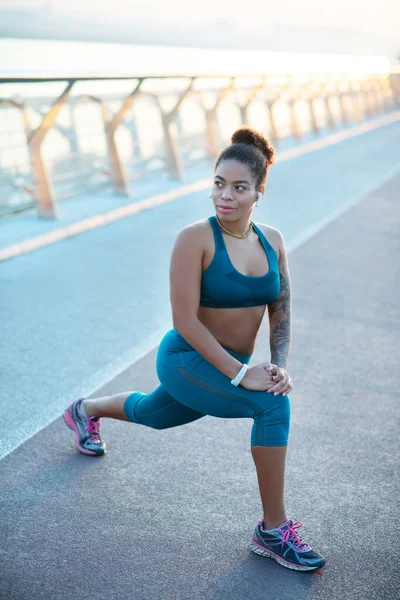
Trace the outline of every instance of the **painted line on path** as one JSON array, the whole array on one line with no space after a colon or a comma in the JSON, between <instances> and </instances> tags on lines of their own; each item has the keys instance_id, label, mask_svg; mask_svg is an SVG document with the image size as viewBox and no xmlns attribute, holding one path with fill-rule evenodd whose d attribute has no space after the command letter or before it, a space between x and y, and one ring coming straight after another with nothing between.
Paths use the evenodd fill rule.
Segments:
<instances>
[{"instance_id":1,"label":"painted line on path","mask_svg":"<svg viewBox=\"0 0 400 600\"><path fill-rule=\"evenodd\" d=\"M177 189L155 195L140 201L115 209L104 214L100 214L77 222L73 224L0 249L0 262L5 261L72 237L144 211L173 201L179 198L207 189L210 185L210 177L180 187ZM299 147L288 150L281 153L277 152L277 163L284 162L321 149L374 130L380 127L394 123L400 120L400 110L395 112L353 127L349 129L332 134L323 139L310 142Z\"/></svg>"}]
</instances>

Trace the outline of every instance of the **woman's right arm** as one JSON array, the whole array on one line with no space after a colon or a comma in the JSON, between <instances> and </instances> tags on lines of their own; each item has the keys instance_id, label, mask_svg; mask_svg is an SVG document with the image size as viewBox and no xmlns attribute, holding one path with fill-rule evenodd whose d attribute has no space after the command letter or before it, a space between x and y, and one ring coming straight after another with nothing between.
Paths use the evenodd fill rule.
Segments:
<instances>
[{"instance_id":1,"label":"woman's right arm","mask_svg":"<svg viewBox=\"0 0 400 600\"><path fill-rule=\"evenodd\" d=\"M202 271L202 262L204 250L204 232L198 223L197 223L186 227L178 234L172 253L170 268L170 297L174 327L190 345L215 367L231 379L237 375L243 365L227 352L198 318L198 312L200 300Z\"/></svg>"}]
</instances>

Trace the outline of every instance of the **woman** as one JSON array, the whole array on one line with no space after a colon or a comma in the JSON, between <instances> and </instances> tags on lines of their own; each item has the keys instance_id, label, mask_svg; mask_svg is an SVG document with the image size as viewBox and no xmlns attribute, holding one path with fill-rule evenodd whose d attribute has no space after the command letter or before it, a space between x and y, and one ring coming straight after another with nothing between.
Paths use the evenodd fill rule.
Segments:
<instances>
[{"instance_id":1,"label":"woman","mask_svg":"<svg viewBox=\"0 0 400 600\"><path fill-rule=\"evenodd\" d=\"M174 327L162 339L157 356L157 372L161 385L151 393L129 392L96 399L79 398L63 413L67 425L75 431L78 451L91 455L103 455L106 447L99 434L100 419L106 417L133 422L157 429L164 429L188 423L207 415L223 418L252 418L251 451L255 463L263 508L263 518L258 521L250 548L254 553L272 558L285 567L303 571L311 571L324 566L325 560L300 538L296 531L303 523L287 519L284 503L284 473L290 421L290 401L287 394L293 389L293 382L285 369L290 345L291 327L290 279L285 246L281 233L276 228L251 222L252 211L264 192L269 166L274 162L274 150L262 135L247 127L242 127L232 135L232 144L222 152L216 163L211 195L216 215L185 227L178 235L173 249L170 270L170 294ZM266 307L269 312L271 361L248 368Z\"/></svg>"}]
</instances>

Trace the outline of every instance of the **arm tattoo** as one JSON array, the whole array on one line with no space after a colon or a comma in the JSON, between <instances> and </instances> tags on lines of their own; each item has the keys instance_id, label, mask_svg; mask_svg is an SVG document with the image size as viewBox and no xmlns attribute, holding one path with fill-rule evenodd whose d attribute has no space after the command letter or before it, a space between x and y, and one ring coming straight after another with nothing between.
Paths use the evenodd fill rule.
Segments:
<instances>
[{"instance_id":1,"label":"arm tattoo","mask_svg":"<svg viewBox=\"0 0 400 600\"><path fill-rule=\"evenodd\" d=\"M291 293L290 276L286 269L280 272L280 292L276 301L268 306L270 325L270 336L271 362L277 365L285 368L287 362L291 338Z\"/></svg>"}]
</instances>

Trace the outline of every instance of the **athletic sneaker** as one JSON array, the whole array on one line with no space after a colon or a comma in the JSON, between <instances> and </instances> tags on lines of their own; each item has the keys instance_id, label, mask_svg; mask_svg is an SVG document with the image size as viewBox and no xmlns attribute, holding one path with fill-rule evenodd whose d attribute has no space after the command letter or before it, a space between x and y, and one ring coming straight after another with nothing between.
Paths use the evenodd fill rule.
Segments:
<instances>
[{"instance_id":1,"label":"athletic sneaker","mask_svg":"<svg viewBox=\"0 0 400 600\"><path fill-rule=\"evenodd\" d=\"M269 530L263 530L263 520L260 519L255 529L250 548L253 552L262 556L273 558L281 565L290 569L305 571L312 571L325 565L325 560L322 556L318 554L298 536L296 530L302 526L302 522L293 522L291 519L283 523L277 528Z\"/></svg>"},{"instance_id":2,"label":"athletic sneaker","mask_svg":"<svg viewBox=\"0 0 400 600\"><path fill-rule=\"evenodd\" d=\"M71 429L75 431L76 437L76 446L80 452L89 455L103 455L106 450L106 444L100 439L99 428L101 422L101 418L95 417L86 417L80 410L81 404L84 398L80 398L71 404L64 413L63 416L66 423Z\"/></svg>"}]
</instances>

